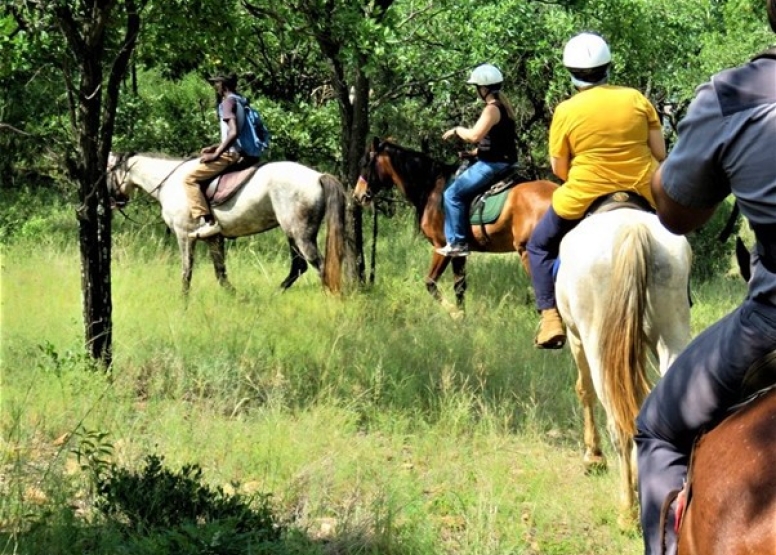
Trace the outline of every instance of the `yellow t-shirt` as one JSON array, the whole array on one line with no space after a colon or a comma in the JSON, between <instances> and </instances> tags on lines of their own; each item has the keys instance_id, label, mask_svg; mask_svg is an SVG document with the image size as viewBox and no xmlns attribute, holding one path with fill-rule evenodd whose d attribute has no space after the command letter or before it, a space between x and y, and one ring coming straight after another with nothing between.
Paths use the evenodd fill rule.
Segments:
<instances>
[{"instance_id":1,"label":"yellow t-shirt","mask_svg":"<svg viewBox=\"0 0 776 555\"><path fill-rule=\"evenodd\" d=\"M558 216L567 219L579 219L597 197L619 190L633 191L643 196L654 206L650 188L650 179L658 165L648 145L649 129L662 129L656 110L646 97L635 89L610 85L600 85L579 92L557 106L552 121L549 138L550 157L570 158L569 178L553 195L552 205Z\"/></svg>"}]
</instances>

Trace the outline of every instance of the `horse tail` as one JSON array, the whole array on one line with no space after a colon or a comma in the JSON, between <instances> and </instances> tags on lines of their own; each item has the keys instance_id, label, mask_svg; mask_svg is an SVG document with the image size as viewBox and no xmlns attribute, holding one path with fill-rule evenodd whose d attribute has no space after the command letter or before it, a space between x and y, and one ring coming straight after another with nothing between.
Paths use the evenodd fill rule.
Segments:
<instances>
[{"instance_id":1,"label":"horse tail","mask_svg":"<svg viewBox=\"0 0 776 555\"><path fill-rule=\"evenodd\" d=\"M648 275L652 253L651 236L648 227L640 223L626 227L616 240L614 249L611 294L605 307L603 317L608 329L601 337L601 360L604 373L603 388L620 441L623 445L635 435L635 421L642 403L649 391L650 386L647 376L647 354L644 321L647 298Z\"/></svg>"},{"instance_id":2,"label":"horse tail","mask_svg":"<svg viewBox=\"0 0 776 555\"><path fill-rule=\"evenodd\" d=\"M323 285L333 293L339 293L342 288L342 269L345 252L345 214L346 198L344 188L338 179L328 174L323 174L319 180L324 192L326 204L327 231L322 276Z\"/></svg>"}]
</instances>

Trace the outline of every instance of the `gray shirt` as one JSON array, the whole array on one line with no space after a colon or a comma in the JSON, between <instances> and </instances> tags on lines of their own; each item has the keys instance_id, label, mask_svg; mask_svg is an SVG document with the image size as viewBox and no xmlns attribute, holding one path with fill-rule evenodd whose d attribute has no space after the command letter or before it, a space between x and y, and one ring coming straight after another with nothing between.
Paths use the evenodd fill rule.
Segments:
<instances>
[{"instance_id":1,"label":"gray shirt","mask_svg":"<svg viewBox=\"0 0 776 555\"><path fill-rule=\"evenodd\" d=\"M238 95L234 94L229 94L218 104L218 111L220 127L221 143L225 140L228 135L228 120L236 117L236 123L238 134L238 138L230 146L227 152L240 153L239 133L244 122L245 114L243 105L244 99Z\"/></svg>"},{"instance_id":2,"label":"gray shirt","mask_svg":"<svg viewBox=\"0 0 776 555\"><path fill-rule=\"evenodd\" d=\"M758 241L758 247L753 259L752 277L749 284L750 297L776 303L776 276L773 265L769 264L770 271L763 266L758 253L776 253L776 60L758 57L750 63L721 72L696 90L696 95L678 129L678 141L662 167L663 186L667 195L681 205L693 208L708 208L720 203L729 193L735 195L742 214L751 222Z\"/></svg>"}]
</instances>

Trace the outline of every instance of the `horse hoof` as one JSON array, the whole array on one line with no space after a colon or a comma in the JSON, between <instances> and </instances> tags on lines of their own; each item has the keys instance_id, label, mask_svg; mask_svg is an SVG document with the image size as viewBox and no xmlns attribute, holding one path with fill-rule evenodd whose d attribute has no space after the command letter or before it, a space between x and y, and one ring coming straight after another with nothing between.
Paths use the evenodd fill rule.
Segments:
<instances>
[{"instance_id":1,"label":"horse hoof","mask_svg":"<svg viewBox=\"0 0 776 555\"><path fill-rule=\"evenodd\" d=\"M537 349L554 350L560 349L564 347L566 340L565 334L564 336L555 337L548 341L540 343L535 340L534 345Z\"/></svg>"},{"instance_id":2,"label":"horse hoof","mask_svg":"<svg viewBox=\"0 0 776 555\"><path fill-rule=\"evenodd\" d=\"M461 321L464 319L465 315L464 311L459 309L455 309L450 312L450 314L451 318L455 321Z\"/></svg>"},{"instance_id":3,"label":"horse hoof","mask_svg":"<svg viewBox=\"0 0 776 555\"><path fill-rule=\"evenodd\" d=\"M638 517L637 513L633 510L628 510L625 512L620 514L617 519L617 523L618 529L622 532L631 532L637 529L638 525Z\"/></svg>"},{"instance_id":4,"label":"horse hoof","mask_svg":"<svg viewBox=\"0 0 776 555\"><path fill-rule=\"evenodd\" d=\"M608 468L606 459L602 454L594 455L586 454L583 461L585 468L585 475L598 475L606 472Z\"/></svg>"}]
</instances>

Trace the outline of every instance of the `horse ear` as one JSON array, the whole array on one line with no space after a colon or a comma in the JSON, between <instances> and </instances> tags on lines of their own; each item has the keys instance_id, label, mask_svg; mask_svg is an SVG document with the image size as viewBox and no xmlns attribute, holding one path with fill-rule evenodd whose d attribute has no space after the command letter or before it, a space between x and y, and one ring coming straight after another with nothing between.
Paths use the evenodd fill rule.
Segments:
<instances>
[{"instance_id":1,"label":"horse ear","mask_svg":"<svg viewBox=\"0 0 776 555\"><path fill-rule=\"evenodd\" d=\"M371 147L371 151L373 152L377 152L378 148L379 148L380 142L379 138L375 136L373 139Z\"/></svg>"}]
</instances>

